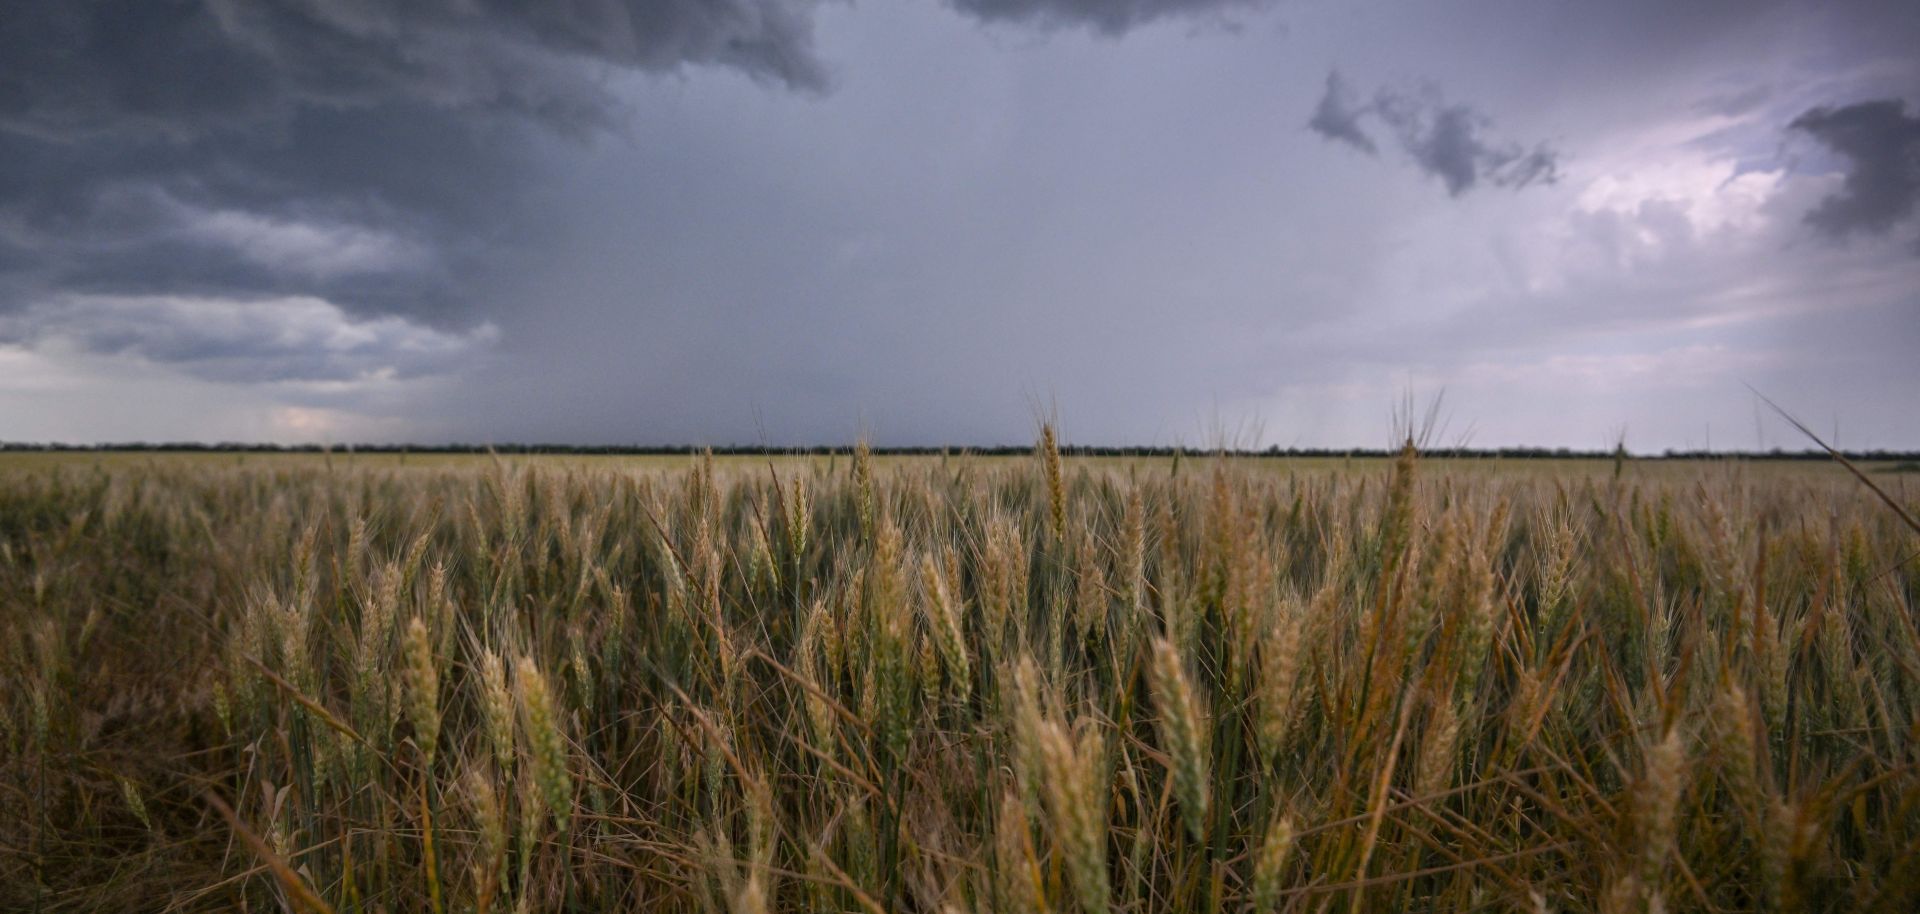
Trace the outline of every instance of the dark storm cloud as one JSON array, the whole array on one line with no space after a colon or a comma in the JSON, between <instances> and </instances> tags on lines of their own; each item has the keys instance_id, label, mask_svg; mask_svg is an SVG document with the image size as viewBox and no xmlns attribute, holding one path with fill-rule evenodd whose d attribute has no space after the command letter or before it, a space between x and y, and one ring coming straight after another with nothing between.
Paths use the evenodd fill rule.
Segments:
<instances>
[{"instance_id":1,"label":"dark storm cloud","mask_svg":"<svg viewBox=\"0 0 1920 914\"><path fill-rule=\"evenodd\" d=\"M1849 166L1840 191L1827 197L1805 216L1807 223L1831 237L1843 237L1857 231L1881 235L1912 214L1920 200L1920 116L1907 115L1904 100L1885 99L1858 103L1837 108L1817 107L1798 116L1789 128L1807 133L1847 161Z\"/></svg>"},{"instance_id":2,"label":"dark storm cloud","mask_svg":"<svg viewBox=\"0 0 1920 914\"><path fill-rule=\"evenodd\" d=\"M459 295L445 280L448 271L482 247L490 225L514 199L511 180L522 155L513 132L439 111L402 107L354 112L320 109L296 111L275 131L152 143L100 140L50 142L0 133L0 226L0 250L14 251L19 267L0 274L0 310L58 291L172 292L214 295L309 292L344 301L359 310L433 312L451 307Z\"/></svg>"},{"instance_id":3,"label":"dark storm cloud","mask_svg":"<svg viewBox=\"0 0 1920 914\"><path fill-rule=\"evenodd\" d=\"M1135 27L1165 18L1216 15L1271 5L1274 0L950 0L954 8L985 21L1007 21L1046 27L1085 26L1106 34L1121 34Z\"/></svg>"},{"instance_id":4,"label":"dark storm cloud","mask_svg":"<svg viewBox=\"0 0 1920 914\"><path fill-rule=\"evenodd\" d=\"M1559 153L1543 143L1528 148L1517 143L1487 139L1485 134L1493 120L1468 105L1449 103L1434 89L1417 93L1382 89L1371 100L1362 103L1337 72L1332 72L1308 128L1327 138L1373 155L1379 147L1365 126L1373 120L1390 132L1398 146L1421 170L1442 180L1451 196L1459 196L1481 183L1517 189L1536 183L1549 184L1557 180Z\"/></svg>"},{"instance_id":5,"label":"dark storm cloud","mask_svg":"<svg viewBox=\"0 0 1920 914\"><path fill-rule=\"evenodd\" d=\"M824 89L827 73L812 51L813 0L586 0L562 4L513 0L423 0L401 4L349 0L20 0L0 19L0 235L0 312L67 292L189 295L237 298L313 293L362 313L402 311L453 320L464 296L453 279L509 236L533 128L579 137L619 127L621 107L600 84L608 67L666 73L691 64L721 66L795 90Z\"/></svg>"},{"instance_id":6,"label":"dark storm cloud","mask_svg":"<svg viewBox=\"0 0 1920 914\"><path fill-rule=\"evenodd\" d=\"M821 88L826 75L811 51L811 0L589 0L556 4L527 0L421 0L400 4L338 0L26 0L11 4L0 26L0 55L10 62L0 85L0 125L31 134L69 136L100 132L160 134L184 139L223 125L256 126L259 119L311 104L351 108L404 100L444 108L510 110L580 127L604 116L607 101L587 72L567 63L594 61L663 72L688 64L718 64L795 86Z\"/></svg>"}]
</instances>

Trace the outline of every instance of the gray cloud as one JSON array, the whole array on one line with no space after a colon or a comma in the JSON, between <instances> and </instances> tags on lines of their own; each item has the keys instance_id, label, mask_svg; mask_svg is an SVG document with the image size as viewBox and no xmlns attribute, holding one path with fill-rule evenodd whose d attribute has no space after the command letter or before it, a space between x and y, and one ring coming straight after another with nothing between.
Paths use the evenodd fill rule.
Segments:
<instances>
[{"instance_id":1,"label":"gray cloud","mask_svg":"<svg viewBox=\"0 0 1920 914\"><path fill-rule=\"evenodd\" d=\"M1331 71L1327 78L1325 90L1308 125L1313 130L1331 140L1346 143L1368 154L1377 153L1377 146L1361 127L1360 120L1369 110L1369 106L1359 100L1351 88L1337 71Z\"/></svg>"},{"instance_id":2,"label":"gray cloud","mask_svg":"<svg viewBox=\"0 0 1920 914\"><path fill-rule=\"evenodd\" d=\"M194 377L227 382L347 382L414 378L451 371L493 342L498 332L488 323L462 333L443 332L394 316L356 319L329 302L308 296L239 301L171 296L64 296L57 300L37 303L16 314L0 318L0 341L37 350L56 349L94 355L131 356L157 363L179 366Z\"/></svg>"},{"instance_id":3,"label":"gray cloud","mask_svg":"<svg viewBox=\"0 0 1920 914\"><path fill-rule=\"evenodd\" d=\"M1274 0L950 0L953 6L966 14L988 21L1007 21L1046 27L1083 26L1105 34L1116 35L1160 19L1217 15L1271 5Z\"/></svg>"},{"instance_id":4,"label":"gray cloud","mask_svg":"<svg viewBox=\"0 0 1920 914\"><path fill-rule=\"evenodd\" d=\"M16 268L0 270L0 312L63 291L235 295L318 294L367 312L397 310L451 317L461 296L447 278L482 254L491 226L509 224L519 193L513 180L525 156L523 135L510 126L472 122L450 113L399 105L370 111L303 110L275 131L156 142L89 139L49 141L0 132L0 213L0 250L13 252Z\"/></svg>"},{"instance_id":5,"label":"gray cloud","mask_svg":"<svg viewBox=\"0 0 1920 914\"><path fill-rule=\"evenodd\" d=\"M1805 216L1807 223L1831 237L1842 237L1857 231L1881 235L1912 214L1920 203L1920 116L1909 116L1901 99L1879 99L1835 108L1819 107L1808 110L1791 122L1790 129L1806 132L1850 164L1840 191L1824 199Z\"/></svg>"},{"instance_id":6,"label":"gray cloud","mask_svg":"<svg viewBox=\"0 0 1920 914\"><path fill-rule=\"evenodd\" d=\"M0 314L69 292L117 295L172 294L241 300L312 294L362 314L399 312L447 323L471 323L461 282L513 238L535 132L580 138L623 129L623 104L603 86L609 68L665 73L689 66L716 66L804 92L827 87L827 70L812 51L813 0L587 0L562 4L516 0L430 0L397 4L353 0L21 0L0 20L0 182Z\"/></svg>"},{"instance_id":7,"label":"gray cloud","mask_svg":"<svg viewBox=\"0 0 1920 914\"><path fill-rule=\"evenodd\" d=\"M1493 120L1468 105L1449 103L1434 89L1416 93L1382 88L1371 101L1361 102L1337 71L1330 73L1323 94L1307 127L1330 140L1346 144L1373 155L1379 147L1366 128L1366 121L1376 121L1392 134L1400 149L1423 171L1442 180L1451 196L1459 196L1481 183L1519 189L1535 183L1550 184L1557 180L1560 153L1543 142L1529 148L1514 142L1488 140L1485 135Z\"/></svg>"}]
</instances>

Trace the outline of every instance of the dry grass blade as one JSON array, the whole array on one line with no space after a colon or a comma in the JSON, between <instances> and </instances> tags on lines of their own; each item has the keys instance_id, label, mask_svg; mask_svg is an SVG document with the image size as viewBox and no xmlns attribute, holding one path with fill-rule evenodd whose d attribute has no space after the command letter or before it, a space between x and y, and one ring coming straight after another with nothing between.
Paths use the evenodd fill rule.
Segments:
<instances>
[{"instance_id":1,"label":"dry grass blade","mask_svg":"<svg viewBox=\"0 0 1920 914\"><path fill-rule=\"evenodd\" d=\"M1826 442L1809 428L1768 397L1748 385L1750 390L1778 414L1825 451L1879 498L1885 504L1915 533L1920 533L1920 521L1916 521L1906 510L1842 453Z\"/></svg>"},{"instance_id":2,"label":"dry grass blade","mask_svg":"<svg viewBox=\"0 0 1920 914\"><path fill-rule=\"evenodd\" d=\"M241 822L232 808L216 794L210 791L203 795L204 800L225 820L234 832L264 864L293 902L301 908L320 914L333 914L334 909L310 889L289 864Z\"/></svg>"}]
</instances>

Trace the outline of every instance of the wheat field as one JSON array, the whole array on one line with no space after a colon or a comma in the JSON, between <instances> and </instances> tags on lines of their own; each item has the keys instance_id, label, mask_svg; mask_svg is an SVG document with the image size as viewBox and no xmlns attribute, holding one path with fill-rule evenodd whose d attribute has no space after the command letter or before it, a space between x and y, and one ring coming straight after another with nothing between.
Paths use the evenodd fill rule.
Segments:
<instances>
[{"instance_id":1,"label":"wheat field","mask_svg":"<svg viewBox=\"0 0 1920 914\"><path fill-rule=\"evenodd\" d=\"M1136 462L1060 458L1049 428L1029 459L692 459L667 462L143 460L0 469L0 909L27 911L794 911L1049 912L1913 910L1920 901L1920 582L1913 529L1837 467L1726 462L1477 465L1421 458L1334 464L1208 457Z\"/></svg>"}]
</instances>

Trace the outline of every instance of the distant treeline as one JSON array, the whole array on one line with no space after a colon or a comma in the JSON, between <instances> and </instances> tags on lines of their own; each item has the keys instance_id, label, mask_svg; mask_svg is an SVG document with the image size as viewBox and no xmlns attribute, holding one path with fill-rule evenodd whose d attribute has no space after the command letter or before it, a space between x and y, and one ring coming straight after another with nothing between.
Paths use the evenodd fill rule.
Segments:
<instances>
[{"instance_id":1,"label":"distant treeline","mask_svg":"<svg viewBox=\"0 0 1920 914\"><path fill-rule=\"evenodd\" d=\"M0 442L0 452L173 452L254 454L304 453L565 455L574 456L691 456L709 452L717 456L826 456L851 454L855 448L845 445L786 446L755 445L696 446L524 444L451 444L429 445L369 444L344 445L175 442L138 442L86 445L54 443ZM1830 459L1826 452L1815 450L1786 451L1777 448L1763 451L1666 450L1656 454L1621 453L1613 450L1578 450L1567 448L1507 447L1499 448L1430 448L1421 453L1431 457L1522 460L1537 459L1733 460L1765 461ZM1236 456L1315 458L1388 458L1398 451L1384 448L1316 448L1214 449L1161 446L1069 446L1060 449L1064 456L1166 458L1224 453ZM871 453L882 456L940 456L947 455L1016 456L1034 452L1032 444L977 447L872 447ZM1920 451L1843 451L1848 460L1920 462Z\"/></svg>"}]
</instances>

